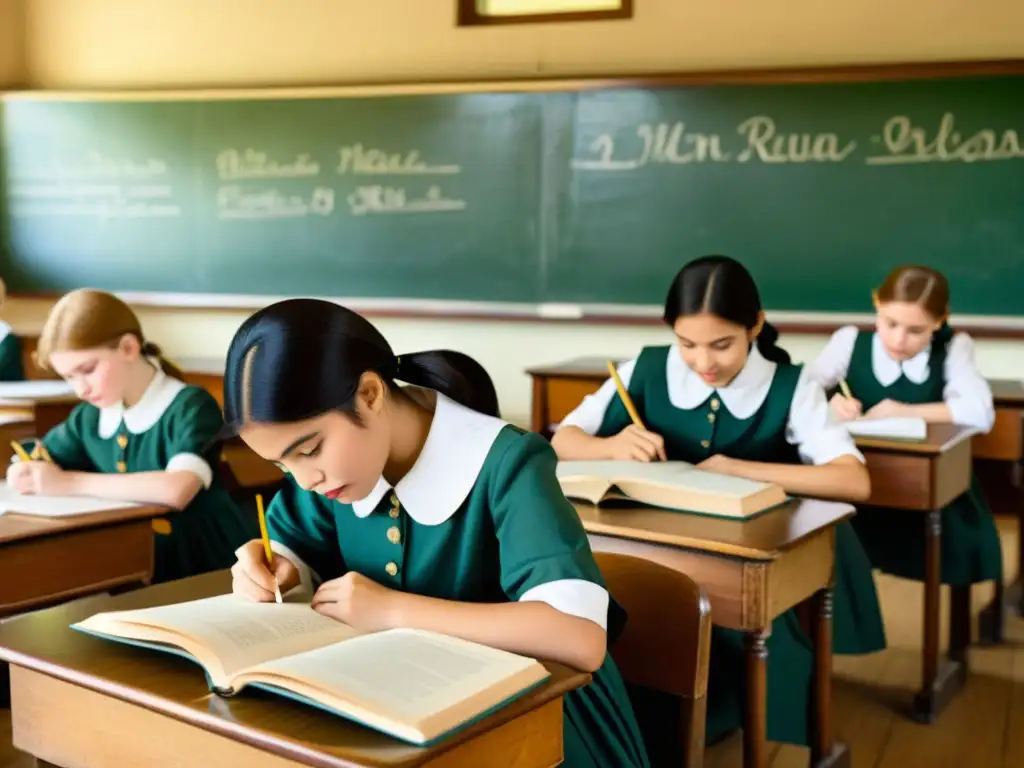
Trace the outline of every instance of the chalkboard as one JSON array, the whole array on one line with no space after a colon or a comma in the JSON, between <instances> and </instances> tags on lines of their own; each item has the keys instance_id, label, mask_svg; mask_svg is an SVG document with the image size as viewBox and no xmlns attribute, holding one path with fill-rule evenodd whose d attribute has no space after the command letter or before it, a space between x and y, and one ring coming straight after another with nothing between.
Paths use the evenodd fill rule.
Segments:
<instances>
[{"instance_id":1,"label":"chalkboard","mask_svg":"<svg viewBox=\"0 0 1024 768\"><path fill-rule=\"evenodd\" d=\"M531 94L460 94L401 98L150 101L7 99L3 114L9 249L3 272L12 290L64 290L85 284L124 291L428 298L537 302L541 279L539 213L542 100Z\"/></svg>"},{"instance_id":2,"label":"chalkboard","mask_svg":"<svg viewBox=\"0 0 1024 768\"><path fill-rule=\"evenodd\" d=\"M566 304L628 312L660 305L672 276L686 260L712 251L734 255L753 269L768 309L798 312L870 312L869 292L896 263L923 262L943 270L953 282L955 314L1024 316L1024 134L1024 66L1003 73L851 82L755 83L597 87L551 83L519 89L469 86L458 92L385 96L313 94L268 97L130 96L111 98L16 95L3 101L4 276L13 292L59 291L85 284L117 290L220 295L308 295L379 299L401 306L415 300L478 302L497 311Z\"/></svg>"}]
</instances>

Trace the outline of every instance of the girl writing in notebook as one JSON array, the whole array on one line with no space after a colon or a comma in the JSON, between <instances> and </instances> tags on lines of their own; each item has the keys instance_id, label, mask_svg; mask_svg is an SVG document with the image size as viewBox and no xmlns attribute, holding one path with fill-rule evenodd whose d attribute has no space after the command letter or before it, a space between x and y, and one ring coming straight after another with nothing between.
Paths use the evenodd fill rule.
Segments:
<instances>
[{"instance_id":1,"label":"girl writing in notebook","mask_svg":"<svg viewBox=\"0 0 1024 768\"><path fill-rule=\"evenodd\" d=\"M311 605L320 612L363 630L409 627L431 630L533 657L556 660L594 673L591 685L565 695L564 764L576 768L635 768L649 763L623 683L605 648L611 602L578 516L563 495L555 475L556 455L539 435L524 432L499 420L495 390L485 371L470 358L453 352L425 352L396 356L383 336L364 318L334 303L304 299L280 302L258 312L243 324L230 345L225 378L225 413L228 424L258 454L281 465L290 478L266 511L276 585L259 538L240 548L234 571L233 591L250 599L273 602L275 585L285 590L301 583L314 592Z\"/></svg>"},{"instance_id":2,"label":"girl writing in notebook","mask_svg":"<svg viewBox=\"0 0 1024 768\"><path fill-rule=\"evenodd\" d=\"M777 333L764 320L758 289L744 266L725 256L707 256L688 263L677 275L668 291L663 318L676 336L673 344L644 348L637 358L616 369L644 425L634 425L611 379L563 420L552 441L559 458L569 460L682 460L715 472L778 483L791 494L815 497L863 500L871 489L863 459L845 429L829 422L827 401L821 388L776 345ZM768 737L774 740L806 745L813 651L794 610L776 619L768 644ZM836 534L834 646L837 653L867 653L885 648L884 630L869 561L849 524L840 524ZM742 635L715 627L709 688L708 737L712 741L741 725L744 657Z\"/></svg>"},{"instance_id":3,"label":"girl writing in notebook","mask_svg":"<svg viewBox=\"0 0 1024 768\"><path fill-rule=\"evenodd\" d=\"M837 330L814 363L808 366L808 374L828 391L845 380L852 398L836 393L830 405L837 420L846 421L862 417L919 417L928 422L954 423L974 427L983 432L991 431L994 421L993 397L988 384L975 365L973 342L965 332L954 334L946 322L949 310L949 286L943 274L924 266L902 266L893 271L874 294L877 327L872 331L860 331L852 325ZM942 583L957 586L1001 578L1002 568L1000 541L994 520L975 477L968 492L942 510ZM918 518L884 509L861 507L853 522L875 567L894 575L924 580L924 528Z\"/></svg>"},{"instance_id":4,"label":"girl writing in notebook","mask_svg":"<svg viewBox=\"0 0 1024 768\"><path fill-rule=\"evenodd\" d=\"M80 289L64 296L53 308L41 332L37 350L38 364L59 374L70 383L81 400L65 422L52 429L41 441L53 462L41 460L11 464L6 475L9 485L23 493L60 496L83 495L165 506L177 511L153 526L165 534L155 536L155 581L165 581L229 567L234 561L233 551L251 537L255 527L246 521L218 477L220 449L212 444L224 422L217 401L206 390L184 384L178 371L161 358L159 348L145 340L138 319L128 306L111 294Z\"/></svg>"}]
</instances>

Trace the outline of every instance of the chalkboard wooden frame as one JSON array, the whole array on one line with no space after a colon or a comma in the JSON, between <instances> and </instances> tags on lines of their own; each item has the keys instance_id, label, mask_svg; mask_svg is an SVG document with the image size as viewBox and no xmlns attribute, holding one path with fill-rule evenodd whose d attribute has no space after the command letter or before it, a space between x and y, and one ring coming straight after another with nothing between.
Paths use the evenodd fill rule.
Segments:
<instances>
[{"instance_id":1,"label":"chalkboard wooden frame","mask_svg":"<svg viewBox=\"0 0 1024 768\"><path fill-rule=\"evenodd\" d=\"M496 26L512 24L591 21L621 20L633 18L634 0L621 0L620 8L601 10L555 12L547 13L492 16L480 13L477 8L477 0L457 0L457 25L462 26Z\"/></svg>"},{"instance_id":2,"label":"chalkboard wooden frame","mask_svg":"<svg viewBox=\"0 0 1024 768\"><path fill-rule=\"evenodd\" d=\"M385 85L309 86L239 89L200 89L145 91L21 91L29 99L70 99L102 101L306 98L413 95L418 94L579 91L690 86L767 85L806 83L843 83L1019 75L1024 74L1024 59L1007 59L772 69L715 71L624 76L593 76L581 78L542 78L484 81L457 81ZM482 302L385 302L345 300L346 304L372 317L412 318L419 317L456 318L467 320L604 324L648 326L660 324L660 307L604 308L489 304ZM276 298L263 296L226 296L155 293L121 293L126 300L137 306L229 311L257 308ZM850 315L831 313L769 313L769 319L783 332L814 334L829 333L845 323L870 328L874 319L869 313ZM1024 339L1024 317L954 316L950 321L978 338ZM14 298L55 298L53 293L11 293ZM19 92L5 94L5 98L18 98Z\"/></svg>"}]
</instances>

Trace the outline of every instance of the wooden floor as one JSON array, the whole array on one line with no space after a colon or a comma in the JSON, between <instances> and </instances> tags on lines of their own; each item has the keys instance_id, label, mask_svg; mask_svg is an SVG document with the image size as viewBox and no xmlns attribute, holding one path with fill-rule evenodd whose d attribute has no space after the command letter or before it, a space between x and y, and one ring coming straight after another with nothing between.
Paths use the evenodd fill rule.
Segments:
<instances>
[{"instance_id":1,"label":"wooden floor","mask_svg":"<svg viewBox=\"0 0 1024 768\"><path fill-rule=\"evenodd\" d=\"M1024 620L1010 614L1007 644L991 648L972 646L969 657L971 671L966 688L932 726L918 725L906 715L912 693L919 683L922 603L920 585L876 574L885 617L889 649L866 657L837 657L835 661L834 702L837 733L851 747L853 768L1024 768ZM12 748L9 712L0 711L0 768L33 768L35 762ZM735 737L707 751L705 768L738 768L742 765L741 740ZM779 744L772 751L771 768L806 768L809 758L808 750ZM1016 550L1016 524L1001 523L1005 560ZM987 602L992 588L988 585L977 586L972 603L976 609ZM944 616L948 616L948 603L944 605Z\"/></svg>"}]
</instances>

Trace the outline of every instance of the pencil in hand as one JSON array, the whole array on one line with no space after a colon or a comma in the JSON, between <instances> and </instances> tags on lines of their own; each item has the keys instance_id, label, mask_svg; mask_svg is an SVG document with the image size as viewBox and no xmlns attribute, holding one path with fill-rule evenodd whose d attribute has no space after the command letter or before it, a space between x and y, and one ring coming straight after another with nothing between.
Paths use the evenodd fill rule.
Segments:
<instances>
[{"instance_id":1,"label":"pencil in hand","mask_svg":"<svg viewBox=\"0 0 1024 768\"><path fill-rule=\"evenodd\" d=\"M845 379L840 379L839 386L844 396L848 399L853 400L854 398L850 389Z\"/></svg>"},{"instance_id":2,"label":"pencil in hand","mask_svg":"<svg viewBox=\"0 0 1024 768\"><path fill-rule=\"evenodd\" d=\"M268 567L274 579L275 587L275 598L277 603L282 603L283 599L281 594L279 584L275 574L273 576L273 553L266 525L262 495L257 493L256 498L257 509L260 528Z\"/></svg>"},{"instance_id":3,"label":"pencil in hand","mask_svg":"<svg viewBox=\"0 0 1024 768\"><path fill-rule=\"evenodd\" d=\"M623 403L634 425L642 429L646 429L637 411L633 402L619 376L613 362L609 360L607 364L610 375L614 382L619 396Z\"/></svg>"},{"instance_id":4,"label":"pencil in hand","mask_svg":"<svg viewBox=\"0 0 1024 768\"><path fill-rule=\"evenodd\" d=\"M22 462L30 462L34 460L25 450L19 442L11 439L10 444L12 448L18 456Z\"/></svg>"}]
</instances>

